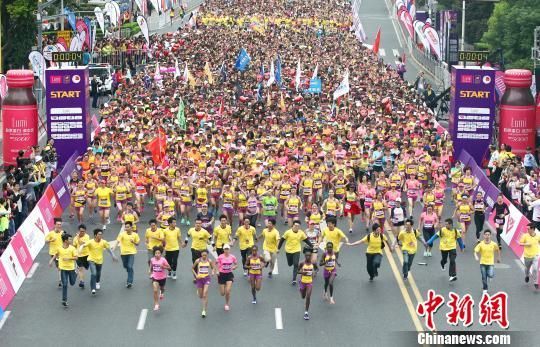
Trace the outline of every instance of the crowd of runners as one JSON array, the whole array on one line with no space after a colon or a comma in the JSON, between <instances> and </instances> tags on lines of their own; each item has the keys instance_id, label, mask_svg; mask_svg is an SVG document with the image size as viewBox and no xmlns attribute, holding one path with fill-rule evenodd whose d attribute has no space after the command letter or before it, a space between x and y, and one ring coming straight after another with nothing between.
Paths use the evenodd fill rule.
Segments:
<instances>
[{"instance_id":1,"label":"crowd of runners","mask_svg":"<svg viewBox=\"0 0 540 347\"><path fill-rule=\"evenodd\" d=\"M252 302L256 305L264 276L270 278L281 248L292 271L291 285L297 285L305 302L305 320L309 319L310 299L317 272L321 272L325 299L333 305L335 278L341 264L338 256L349 247L366 244L366 268L371 282L376 278L386 250L403 252L403 280L407 279L415 256L431 257L435 241L439 243L442 270L448 267L449 281L457 281L456 263L457 249L473 249L481 264L482 288L487 291L495 261L500 260L501 234L509 209L500 197L495 206L497 227L494 237L485 227L487 205L482 193L476 193L476 181L470 170L452 159L452 143L419 99L419 95L396 72L359 43L351 31L350 5L346 3L272 1L264 8L244 0L232 2L210 2L201 9L196 29L152 37L150 49L164 67L179 65L187 78L169 73L156 74L153 66L120 83L113 99L100 110L105 125L79 162L81 170L72 174L69 219L79 227L75 235L64 234L61 219L46 237L52 264L57 263L63 306L67 306L67 283L84 287L89 276L91 294L99 292L104 250L109 250L114 262L119 247L121 263L127 273L126 288L134 286L134 258L141 243L148 251L148 272L153 284L154 310L159 310L167 279L177 280L177 271L191 271L201 302L201 317L206 317L209 290L215 277L228 312L234 276L240 266L252 290ZM526 282L540 241L533 228L522 240L529 261ZM242 46L251 56L250 68L241 73L233 67ZM348 70L350 83L350 92L334 101L332 94ZM311 75L322 78L322 94L304 93ZM279 59L281 66L281 82L268 83L270 66ZM190 246L193 266L178 263L179 250ZM121 228L119 235L110 233L110 223ZM155 215L149 220L141 220L143 210ZM348 231L336 227L340 220L347 221ZM238 247L242 258L237 260L230 249ZM302 76L298 85L298 66Z\"/></svg>"}]
</instances>

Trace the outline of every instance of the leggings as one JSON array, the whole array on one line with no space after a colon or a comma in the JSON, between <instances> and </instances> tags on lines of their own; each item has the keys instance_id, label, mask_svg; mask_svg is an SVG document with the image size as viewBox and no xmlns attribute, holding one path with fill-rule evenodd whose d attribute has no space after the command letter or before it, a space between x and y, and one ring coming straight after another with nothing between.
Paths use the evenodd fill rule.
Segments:
<instances>
[{"instance_id":1,"label":"leggings","mask_svg":"<svg viewBox=\"0 0 540 347\"><path fill-rule=\"evenodd\" d=\"M241 251L242 263L244 271L245 270L247 270L246 261L247 261L247 257L250 253L251 251L251 247L249 247Z\"/></svg>"},{"instance_id":2,"label":"leggings","mask_svg":"<svg viewBox=\"0 0 540 347\"><path fill-rule=\"evenodd\" d=\"M484 224L485 220L485 214L483 213L481 214L474 214L474 221L476 228L476 237L479 241Z\"/></svg>"},{"instance_id":3,"label":"leggings","mask_svg":"<svg viewBox=\"0 0 540 347\"><path fill-rule=\"evenodd\" d=\"M171 267L171 271L176 271L177 267L179 252L179 250L174 250L172 251L166 251L165 256L165 257L167 261Z\"/></svg>"}]
</instances>

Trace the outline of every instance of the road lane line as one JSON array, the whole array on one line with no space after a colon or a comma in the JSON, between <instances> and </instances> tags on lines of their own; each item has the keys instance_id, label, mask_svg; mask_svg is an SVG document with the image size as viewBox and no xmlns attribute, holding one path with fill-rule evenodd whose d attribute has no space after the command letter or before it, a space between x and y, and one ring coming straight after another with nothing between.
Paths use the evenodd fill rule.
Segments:
<instances>
[{"instance_id":1,"label":"road lane line","mask_svg":"<svg viewBox=\"0 0 540 347\"><path fill-rule=\"evenodd\" d=\"M32 278L39 265L39 263L37 262L33 264L31 268L26 277L28 279Z\"/></svg>"},{"instance_id":2,"label":"road lane line","mask_svg":"<svg viewBox=\"0 0 540 347\"><path fill-rule=\"evenodd\" d=\"M11 311L5 311L1 320L0 321L0 330L1 330L7 320L10 315Z\"/></svg>"},{"instance_id":3,"label":"road lane line","mask_svg":"<svg viewBox=\"0 0 540 347\"><path fill-rule=\"evenodd\" d=\"M279 274L278 263L277 257L275 263L273 270L272 271L273 276L274 275L278 275Z\"/></svg>"},{"instance_id":4,"label":"road lane line","mask_svg":"<svg viewBox=\"0 0 540 347\"><path fill-rule=\"evenodd\" d=\"M416 308L413 304L412 300L403 282L403 280L392 255L388 248L390 247L385 247L384 251L387 257L392 271L397 282L403 298L407 307L407 308L417 332L424 332L423 326L416 312Z\"/></svg>"},{"instance_id":5,"label":"road lane line","mask_svg":"<svg viewBox=\"0 0 540 347\"><path fill-rule=\"evenodd\" d=\"M140 315L139 320L137 326L137 330L143 330L145 325L146 320L148 312L148 309L142 309Z\"/></svg>"},{"instance_id":6,"label":"road lane line","mask_svg":"<svg viewBox=\"0 0 540 347\"><path fill-rule=\"evenodd\" d=\"M275 308L275 317L276 329L279 330L283 330L283 325L281 308Z\"/></svg>"},{"instance_id":7,"label":"road lane line","mask_svg":"<svg viewBox=\"0 0 540 347\"><path fill-rule=\"evenodd\" d=\"M393 13L395 13L390 9L394 7L390 5L389 5L387 0L384 0L386 6L388 10L388 12L390 16L390 20L394 29L395 33L399 43L400 47L403 47L403 43L400 36L398 32L398 27L397 29L396 24L393 17Z\"/></svg>"}]
</instances>

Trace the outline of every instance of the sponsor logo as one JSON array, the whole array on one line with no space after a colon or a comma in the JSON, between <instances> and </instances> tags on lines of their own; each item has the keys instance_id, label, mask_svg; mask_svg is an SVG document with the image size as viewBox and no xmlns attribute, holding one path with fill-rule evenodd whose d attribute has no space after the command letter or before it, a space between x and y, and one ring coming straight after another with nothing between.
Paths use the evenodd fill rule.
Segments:
<instances>
[{"instance_id":1,"label":"sponsor logo","mask_svg":"<svg viewBox=\"0 0 540 347\"><path fill-rule=\"evenodd\" d=\"M487 75L485 76L484 76L482 80L485 85L490 84L491 81L491 77Z\"/></svg>"},{"instance_id":2,"label":"sponsor logo","mask_svg":"<svg viewBox=\"0 0 540 347\"><path fill-rule=\"evenodd\" d=\"M473 81L473 76L471 75L462 75L461 78L461 83L468 84L472 83Z\"/></svg>"},{"instance_id":3,"label":"sponsor logo","mask_svg":"<svg viewBox=\"0 0 540 347\"><path fill-rule=\"evenodd\" d=\"M62 82L62 76L53 75L51 76L50 77L50 83L53 84L61 84Z\"/></svg>"},{"instance_id":4,"label":"sponsor logo","mask_svg":"<svg viewBox=\"0 0 540 347\"><path fill-rule=\"evenodd\" d=\"M80 82L81 80L80 76L78 75L73 75L72 78L72 82L76 84Z\"/></svg>"},{"instance_id":5,"label":"sponsor logo","mask_svg":"<svg viewBox=\"0 0 540 347\"><path fill-rule=\"evenodd\" d=\"M64 76L63 77L63 83L66 84L70 84L70 76L68 75Z\"/></svg>"}]
</instances>

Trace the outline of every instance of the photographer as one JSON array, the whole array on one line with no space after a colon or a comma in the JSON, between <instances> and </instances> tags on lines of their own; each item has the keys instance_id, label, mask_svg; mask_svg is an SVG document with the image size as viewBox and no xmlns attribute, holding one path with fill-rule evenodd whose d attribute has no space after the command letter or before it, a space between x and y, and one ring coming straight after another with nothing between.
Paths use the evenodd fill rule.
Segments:
<instances>
[{"instance_id":1,"label":"photographer","mask_svg":"<svg viewBox=\"0 0 540 347\"><path fill-rule=\"evenodd\" d=\"M47 184L51 182L53 175L57 168L57 155L56 150L53 145L54 145L54 139L49 139L41 154L42 159L46 166L45 175Z\"/></svg>"},{"instance_id":2,"label":"photographer","mask_svg":"<svg viewBox=\"0 0 540 347\"><path fill-rule=\"evenodd\" d=\"M94 75L91 81L91 93L90 93L92 97L92 108L97 108L98 106L99 91L99 87L102 85L102 81L95 75Z\"/></svg>"}]
</instances>

